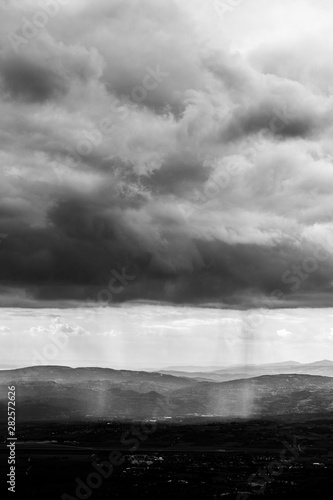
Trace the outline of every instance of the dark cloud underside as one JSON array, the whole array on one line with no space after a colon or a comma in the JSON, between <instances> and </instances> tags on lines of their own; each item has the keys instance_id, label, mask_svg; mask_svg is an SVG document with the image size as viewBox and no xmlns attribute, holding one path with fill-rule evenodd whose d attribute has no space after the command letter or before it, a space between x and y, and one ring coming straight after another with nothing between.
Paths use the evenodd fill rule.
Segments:
<instances>
[{"instance_id":1,"label":"dark cloud underside","mask_svg":"<svg viewBox=\"0 0 333 500\"><path fill-rule=\"evenodd\" d=\"M282 305L326 305L332 292L333 274L331 247L333 200L332 98L333 78L329 33L324 43L317 37L315 43L303 31L288 44L281 35L280 42L272 36L269 43L261 43L249 24L243 24L249 42L235 48L244 35L238 24L247 13L250 20L257 0L235 9L230 22L237 35L233 40L227 25L218 20L213 5L196 2L102 0L77 2L59 8L59 12L32 38L15 45L13 35L22 36L22 16L30 20L39 7L35 2L8 2L1 7L0 92L0 140L1 150L0 217L1 299L9 305L14 291L23 291L38 304L48 300L61 301L95 299L100 291L108 288L115 272L130 275L125 287L112 295L115 302L140 299L187 303L220 303L235 306L267 304L274 291L280 290ZM284 1L279 8L288 8Z\"/></svg>"}]
</instances>

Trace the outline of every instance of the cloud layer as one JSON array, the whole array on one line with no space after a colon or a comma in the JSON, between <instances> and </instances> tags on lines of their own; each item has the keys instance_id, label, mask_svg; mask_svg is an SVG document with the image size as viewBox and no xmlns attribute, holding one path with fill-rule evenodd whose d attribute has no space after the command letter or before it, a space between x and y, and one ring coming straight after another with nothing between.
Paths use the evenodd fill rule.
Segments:
<instances>
[{"instance_id":1,"label":"cloud layer","mask_svg":"<svg viewBox=\"0 0 333 500\"><path fill-rule=\"evenodd\" d=\"M214 2L138 0L52 2L43 10L37 1L8 1L1 6L0 103L1 182L0 187L0 247L2 287L0 293L4 305L77 301L155 300L182 303L215 303L237 306L274 306L329 305L333 280L332 253L332 185L333 66L330 58L333 41L326 19L333 13L331 3L300 0L292 7L285 1L265 3L259 0L248 0L219 18ZM262 24L255 26L258 8ZM289 14L294 24L284 23Z\"/></svg>"}]
</instances>

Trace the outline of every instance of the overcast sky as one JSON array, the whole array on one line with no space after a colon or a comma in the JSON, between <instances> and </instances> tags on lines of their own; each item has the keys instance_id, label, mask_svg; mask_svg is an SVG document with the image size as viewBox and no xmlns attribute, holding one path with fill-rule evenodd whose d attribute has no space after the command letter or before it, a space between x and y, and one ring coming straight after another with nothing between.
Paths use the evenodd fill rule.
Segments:
<instances>
[{"instance_id":1,"label":"overcast sky","mask_svg":"<svg viewBox=\"0 0 333 500\"><path fill-rule=\"evenodd\" d=\"M99 309L77 308L50 309L10 308L3 309L0 326L0 340L1 348L0 369L6 366L17 367L36 365L99 366L123 369L159 369L170 366L223 366L232 364L265 363L294 360L305 363L333 357L333 309L326 309L324 314L318 314L318 310L297 308L267 311L262 312L212 309L146 304L124 304L120 306Z\"/></svg>"},{"instance_id":2,"label":"overcast sky","mask_svg":"<svg viewBox=\"0 0 333 500\"><path fill-rule=\"evenodd\" d=\"M332 2L312 0L247 0L225 10L220 2L153 0L55 1L48 15L34 0L6 1L1 4L0 100L1 180L0 217L1 295L3 305L64 305L69 301L96 300L99 291L104 289L104 301L151 300L191 304L218 303L235 307L262 304L279 290L278 306L330 306L333 274L331 245L333 200L332 137L333 111ZM123 288L111 270L131 276Z\"/></svg>"}]
</instances>

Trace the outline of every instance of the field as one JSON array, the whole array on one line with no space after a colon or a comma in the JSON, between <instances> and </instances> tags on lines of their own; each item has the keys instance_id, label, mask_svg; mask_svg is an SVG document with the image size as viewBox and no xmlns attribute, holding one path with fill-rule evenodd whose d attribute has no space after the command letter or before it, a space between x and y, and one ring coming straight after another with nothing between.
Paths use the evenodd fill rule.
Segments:
<instances>
[{"instance_id":1,"label":"field","mask_svg":"<svg viewBox=\"0 0 333 500\"><path fill-rule=\"evenodd\" d=\"M67 424L47 423L25 423L19 426L16 449L17 459L16 481L17 487L16 498L67 499L126 499L134 496L140 499L239 499L254 497L260 494L260 498L308 498L325 499L331 498L333 483L333 419L295 419L214 421L210 418L171 422L126 422L90 421ZM6 456L8 452L3 441L1 447L1 476L3 479L8 471ZM6 428L1 426L1 435L6 436Z\"/></svg>"}]
</instances>

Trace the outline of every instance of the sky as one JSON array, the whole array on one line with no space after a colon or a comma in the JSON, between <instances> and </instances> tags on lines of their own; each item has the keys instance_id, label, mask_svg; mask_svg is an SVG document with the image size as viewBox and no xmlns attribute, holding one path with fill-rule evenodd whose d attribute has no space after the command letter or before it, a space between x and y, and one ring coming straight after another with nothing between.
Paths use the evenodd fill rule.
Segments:
<instances>
[{"instance_id":1,"label":"sky","mask_svg":"<svg viewBox=\"0 0 333 500\"><path fill-rule=\"evenodd\" d=\"M113 270L135 276L112 301L153 300L196 305L211 302L234 306L251 305L254 297L260 302L278 288L290 306L330 306L333 275L331 244L332 236L333 179L332 160L333 79L331 17L333 7L329 1L275 1L245 0L236 7L222 8L222 2L134 0L54 2L51 16L32 0L1 2L0 92L1 189L0 208L1 299L4 306L53 303L94 299L101 289L107 288Z\"/></svg>"},{"instance_id":2,"label":"sky","mask_svg":"<svg viewBox=\"0 0 333 500\"><path fill-rule=\"evenodd\" d=\"M333 308L327 309L320 316L317 309L302 308L265 310L254 309L246 311L167 305L127 303L112 307L44 309L20 308L7 308L3 310L0 328L1 358L0 369L38 365L99 366L117 369L153 370L171 367L216 367L221 366L272 363L291 360L306 363L333 357Z\"/></svg>"},{"instance_id":3,"label":"sky","mask_svg":"<svg viewBox=\"0 0 333 500\"><path fill-rule=\"evenodd\" d=\"M189 307L194 321L211 321L211 314L229 315L235 320L249 308L313 310L327 319L323 340L330 347L330 310L333 287L332 243L333 127L332 1L328 0L183 0L53 0L47 3L33 0L5 0L0 7L0 303L4 317L15 307L20 332L22 311L59 311L76 316L76 308L109 306L103 314L118 315L120 304L128 309L149 303L153 317L159 307L174 307L175 313ZM53 312L46 313L46 321L53 325ZM289 315L280 329L289 331ZM186 334L181 330L181 345L186 346ZM123 330L136 330L129 320ZM109 336L103 341L123 343ZM207 347L207 363L213 357ZM194 325L192 334L201 338ZM287 342L288 334L279 337Z\"/></svg>"}]
</instances>

